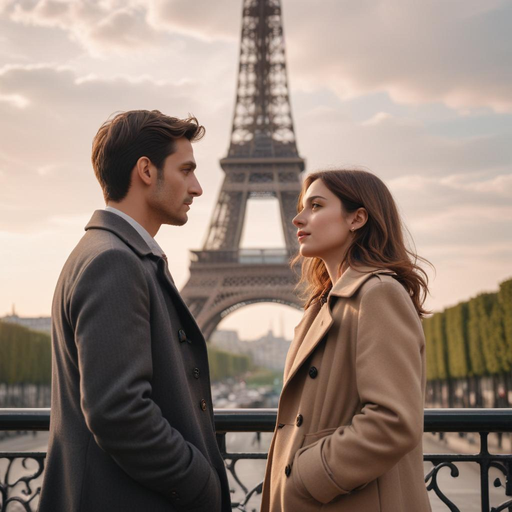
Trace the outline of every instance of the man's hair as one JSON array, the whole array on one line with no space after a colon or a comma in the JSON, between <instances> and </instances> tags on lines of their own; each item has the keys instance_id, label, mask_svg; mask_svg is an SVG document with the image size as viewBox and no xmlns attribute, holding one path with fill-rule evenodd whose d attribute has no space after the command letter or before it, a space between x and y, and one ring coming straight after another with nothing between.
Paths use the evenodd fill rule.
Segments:
<instances>
[{"instance_id":1,"label":"man's hair","mask_svg":"<svg viewBox=\"0 0 512 512\"><path fill-rule=\"evenodd\" d=\"M119 201L126 197L130 186L132 170L141 157L147 157L161 173L166 158L175 151L175 141L183 137L193 142L202 138L205 132L204 127L200 125L195 117L180 119L167 116L156 110L134 110L119 113L107 121L101 126L93 140L92 153L92 163L95 174L102 188L105 200Z\"/></svg>"}]
</instances>

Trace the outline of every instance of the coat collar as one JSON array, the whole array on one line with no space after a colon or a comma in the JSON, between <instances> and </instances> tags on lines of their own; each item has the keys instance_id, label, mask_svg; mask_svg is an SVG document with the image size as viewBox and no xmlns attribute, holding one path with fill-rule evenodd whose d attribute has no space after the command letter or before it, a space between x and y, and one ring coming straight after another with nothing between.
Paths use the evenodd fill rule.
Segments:
<instances>
[{"instance_id":1,"label":"coat collar","mask_svg":"<svg viewBox=\"0 0 512 512\"><path fill-rule=\"evenodd\" d=\"M118 215L109 211L101 210L96 210L88 224L86 225L85 230L94 229L101 229L109 231L113 233L126 243L129 246L140 256L147 256L152 254L152 252L148 245L132 226Z\"/></svg>"},{"instance_id":2,"label":"coat collar","mask_svg":"<svg viewBox=\"0 0 512 512\"><path fill-rule=\"evenodd\" d=\"M356 268L350 267L346 270L334 285L329 294L329 297L333 296L340 297L352 297L364 283L371 277L375 275L396 275L396 273L387 269L380 269L373 267L362 266Z\"/></svg>"},{"instance_id":3,"label":"coat collar","mask_svg":"<svg viewBox=\"0 0 512 512\"><path fill-rule=\"evenodd\" d=\"M335 284L329 294L327 304L320 306L318 302L311 304L305 313L302 321L297 327L292 345L286 363L283 387L283 391L296 373L309 357L317 346L322 340L334 322L331 311L334 296L347 298L353 296L362 285L371 277L375 275L397 275L388 269L379 269L372 267L359 267L355 269L350 266Z\"/></svg>"}]
</instances>

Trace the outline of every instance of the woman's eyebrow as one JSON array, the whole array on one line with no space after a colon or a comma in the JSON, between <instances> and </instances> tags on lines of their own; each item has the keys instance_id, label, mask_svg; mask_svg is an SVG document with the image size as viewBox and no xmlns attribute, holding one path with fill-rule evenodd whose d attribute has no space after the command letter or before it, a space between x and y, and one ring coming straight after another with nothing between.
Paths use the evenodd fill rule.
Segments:
<instances>
[{"instance_id":1,"label":"woman's eyebrow","mask_svg":"<svg viewBox=\"0 0 512 512\"><path fill-rule=\"evenodd\" d=\"M322 196L316 195L317 196L312 196L308 198L307 198L306 202L310 203L311 202L316 199L321 199L326 200L326 198Z\"/></svg>"}]
</instances>

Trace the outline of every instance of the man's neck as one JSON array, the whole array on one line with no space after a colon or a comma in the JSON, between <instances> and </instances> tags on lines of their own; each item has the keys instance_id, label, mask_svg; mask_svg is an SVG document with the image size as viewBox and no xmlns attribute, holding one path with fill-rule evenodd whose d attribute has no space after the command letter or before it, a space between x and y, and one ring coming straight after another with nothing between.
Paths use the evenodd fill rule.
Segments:
<instances>
[{"instance_id":1,"label":"man's neck","mask_svg":"<svg viewBox=\"0 0 512 512\"><path fill-rule=\"evenodd\" d=\"M150 218L150 217L146 211L138 205L132 204L129 201L125 200L120 202L110 201L107 202L107 206L114 208L129 216L137 222L154 238L160 229L161 224Z\"/></svg>"}]
</instances>

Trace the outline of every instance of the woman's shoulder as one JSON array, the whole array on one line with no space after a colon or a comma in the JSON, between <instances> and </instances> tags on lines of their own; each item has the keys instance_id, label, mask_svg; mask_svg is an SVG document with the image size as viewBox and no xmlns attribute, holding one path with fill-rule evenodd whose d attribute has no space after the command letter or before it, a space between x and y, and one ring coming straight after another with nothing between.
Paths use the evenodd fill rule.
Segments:
<instances>
[{"instance_id":1,"label":"woman's shoulder","mask_svg":"<svg viewBox=\"0 0 512 512\"><path fill-rule=\"evenodd\" d=\"M397 274L391 271L379 271L373 273L361 286L358 294L360 299L368 295L377 295L387 297L394 297L398 296L410 298L404 286L399 282Z\"/></svg>"},{"instance_id":2,"label":"woman's shoulder","mask_svg":"<svg viewBox=\"0 0 512 512\"><path fill-rule=\"evenodd\" d=\"M419 323L419 317L416 311L412 300L405 287L399 282L398 277L395 273L376 273L361 286L358 296L360 307L366 310L366 312L372 311L375 313L387 312L388 314L392 312L400 316L414 317Z\"/></svg>"},{"instance_id":3,"label":"woman's shoulder","mask_svg":"<svg viewBox=\"0 0 512 512\"><path fill-rule=\"evenodd\" d=\"M360 292L362 294L368 293L370 290L379 289L384 293L402 292L407 293L403 285L398 281L398 277L395 272L383 269L378 271L371 272L369 278L365 281L361 287Z\"/></svg>"}]
</instances>

